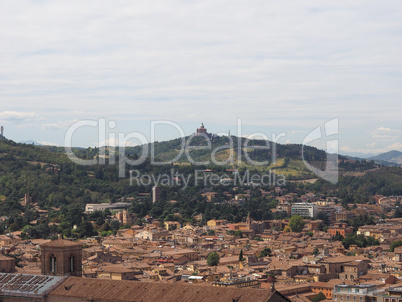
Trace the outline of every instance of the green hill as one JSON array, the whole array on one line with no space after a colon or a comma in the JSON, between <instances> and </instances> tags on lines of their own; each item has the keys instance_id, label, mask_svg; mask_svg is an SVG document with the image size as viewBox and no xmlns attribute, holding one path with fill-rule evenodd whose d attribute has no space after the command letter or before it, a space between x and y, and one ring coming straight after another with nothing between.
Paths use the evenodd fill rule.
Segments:
<instances>
[{"instance_id":1,"label":"green hill","mask_svg":"<svg viewBox=\"0 0 402 302\"><path fill-rule=\"evenodd\" d=\"M115 151L115 164L109 164L111 150L106 149L106 164L79 165L72 162L61 147L37 146L30 144L20 144L4 139L0 140L0 216L9 217L0 227L0 232L22 230L30 233L31 238L44 238L61 233L68 237L83 237L117 230L118 224L111 225L103 214L96 213L92 215L82 214L86 203L115 202L131 196L132 204L130 211L136 214L139 219L148 214L164 219L171 213L181 212L183 221L192 221L192 216L201 213L205 214L206 219L220 218L238 222L249 212L253 219L268 219L273 217L270 209L276 206L272 198L262 198L259 189L246 186L238 188L231 186L218 185L213 189L218 193L213 203L208 203L201 195L204 188L191 180L184 191L182 184L162 188L162 202L153 204L150 200L150 196L142 193L150 193L154 183L139 185L135 182L130 186L129 170L134 169L151 177L163 174L170 174L172 169L186 177L192 175L196 169L211 169L220 175L226 175L228 168L237 168L239 172L264 173L271 170L278 174L285 174L287 180L308 179L317 177L305 167L302 158L302 145L277 145L276 148L262 149L268 142L255 140L249 142L248 146L243 145L246 140L234 138L235 145L227 144L227 138L213 138L211 149L201 149L205 141L194 139L187 153L196 161L208 161L212 154L220 161L229 161L225 166L218 166L211 162L200 165L192 165L187 156L182 156L176 161L167 165L154 165L149 157L139 165L126 167L125 177L119 178L119 150ZM306 184L318 192L328 192L349 198L352 191L370 194L381 193L398 193L402 183L398 170L385 170L366 172L378 168L373 163L365 161L348 161L341 157L339 165L341 173L360 173L359 176L342 176L338 185L333 185L321 180L312 185ZM154 143L156 161L170 160L180 153L181 140ZM326 153L313 147L304 147L305 158L317 167L325 167ZM246 203L238 206L225 204L228 198L223 192L229 191L232 195L246 190L251 190L251 199ZM96 159L100 153L99 148L74 148L73 153L81 159ZM137 160L143 147L127 148L127 157ZM20 202L26 192L32 197L32 204L25 206ZM302 184L287 182L285 187L291 191ZM48 217L43 219L39 216L38 208L49 211ZM268 161L264 164L256 166L251 164L248 158L257 161ZM273 189L274 185L261 187L265 190ZM57 224L50 227L49 222ZM273 152L277 159L273 161ZM169 200L178 200L170 204ZM377 179L377 173L381 176Z\"/></svg>"}]
</instances>

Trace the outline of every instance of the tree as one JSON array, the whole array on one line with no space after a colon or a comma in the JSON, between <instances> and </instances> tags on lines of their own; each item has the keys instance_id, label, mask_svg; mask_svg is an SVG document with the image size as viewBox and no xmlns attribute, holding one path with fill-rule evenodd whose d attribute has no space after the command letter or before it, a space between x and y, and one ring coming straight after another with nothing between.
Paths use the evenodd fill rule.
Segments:
<instances>
[{"instance_id":1,"label":"tree","mask_svg":"<svg viewBox=\"0 0 402 302\"><path fill-rule=\"evenodd\" d=\"M402 246L402 240L397 240L399 241L393 241L390 246L390 252L394 252L394 249L397 247Z\"/></svg>"},{"instance_id":2,"label":"tree","mask_svg":"<svg viewBox=\"0 0 402 302\"><path fill-rule=\"evenodd\" d=\"M344 237L340 234L337 232L338 233L334 236L333 236L331 240L334 241L343 241L344 239Z\"/></svg>"},{"instance_id":3,"label":"tree","mask_svg":"<svg viewBox=\"0 0 402 302\"><path fill-rule=\"evenodd\" d=\"M243 234L241 230L237 230L236 232L235 230L235 236L238 237L242 238L243 236Z\"/></svg>"},{"instance_id":4,"label":"tree","mask_svg":"<svg viewBox=\"0 0 402 302\"><path fill-rule=\"evenodd\" d=\"M272 255L271 254L271 249L267 247L265 247L260 253L259 257L262 258L268 256Z\"/></svg>"},{"instance_id":5,"label":"tree","mask_svg":"<svg viewBox=\"0 0 402 302\"><path fill-rule=\"evenodd\" d=\"M219 254L215 252L210 253L207 257L207 264L210 266L217 266L219 264L220 258Z\"/></svg>"},{"instance_id":6,"label":"tree","mask_svg":"<svg viewBox=\"0 0 402 302\"><path fill-rule=\"evenodd\" d=\"M304 225L303 217L299 215L295 215L291 217L289 223L289 227L291 228L292 232L298 232L298 233L302 231L304 227L305 223Z\"/></svg>"},{"instance_id":7,"label":"tree","mask_svg":"<svg viewBox=\"0 0 402 302\"><path fill-rule=\"evenodd\" d=\"M317 295L312 298L312 302L318 302L326 299L326 296L320 291Z\"/></svg>"},{"instance_id":8,"label":"tree","mask_svg":"<svg viewBox=\"0 0 402 302\"><path fill-rule=\"evenodd\" d=\"M330 220L328 214L324 212L319 212L317 215L317 219L319 219L323 221L324 225L328 225L326 226L330 225Z\"/></svg>"},{"instance_id":9,"label":"tree","mask_svg":"<svg viewBox=\"0 0 402 302\"><path fill-rule=\"evenodd\" d=\"M209 230L208 233L209 236L215 236L215 230Z\"/></svg>"},{"instance_id":10,"label":"tree","mask_svg":"<svg viewBox=\"0 0 402 302\"><path fill-rule=\"evenodd\" d=\"M241 249L239 256L239 262L242 262L244 260L243 255L243 250Z\"/></svg>"},{"instance_id":11,"label":"tree","mask_svg":"<svg viewBox=\"0 0 402 302\"><path fill-rule=\"evenodd\" d=\"M312 254L316 256L317 254L318 256L319 252L318 248L315 248L312 253Z\"/></svg>"},{"instance_id":12,"label":"tree","mask_svg":"<svg viewBox=\"0 0 402 302\"><path fill-rule=\"evenodd\" d=\"M345 249L347 249L352 245L356 245L359 247L365 247L369 246L378 245L380 244L378 240L377 240L372 237L368 236L367 239L364 235L360 234L358 235L352 234L348 234L342 241L343 246L344 244Z\"/></svg>"}]
</instances>

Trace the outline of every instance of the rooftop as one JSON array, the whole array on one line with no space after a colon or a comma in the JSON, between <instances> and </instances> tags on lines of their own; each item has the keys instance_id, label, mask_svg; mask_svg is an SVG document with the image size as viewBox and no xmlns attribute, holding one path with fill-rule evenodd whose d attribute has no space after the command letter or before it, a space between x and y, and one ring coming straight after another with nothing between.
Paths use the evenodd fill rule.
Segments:
<instances>
[{"instance_id":1,"label":"rooftop","mask_svg":"<svg viewBox=\"0 0 402 302\"><path fill-rule=\"evenodd\" d=\"M49 276L26 274L0 273L0 289L1 295L14 296L40 297L45 295L62 281L64 277Z\"/></svg>"},{"instance_id":2,"label":"rooftop","mask_svg":"<svg viewBox=\"0 0 402 302\"><path fill-rule=\"evenodd\" d=\"M47 243L42 244L41 247L56 247L73 246L82 246L81 243L68 240L60 239L56 239L58 240L54 240Z\"/></svg>"},{"instance_id":3,"label":"rooftop","mask_svg":"<svg viewBox=\"0 0 402 302\"><path fill-rule=\"evenodd\" d=\"M48 296L59 297L71 297L86 299L107 301L141 301L145 302L150 301L182 301L186 302L201 301L205 302L210 301L232 301L237 298L239 302L246 301L267 301L274 293L266 290L243 288L233 288L177 284L157 283L93 279L89 278L87 279L76 277L68 277L63 283L52 291Z\"/></svg>"},{"instance_id":4,"label":"rooftop","mask_svg":"<svg viewBox=\"0 0 402 302\"><path fill-rule=\"evenodd\" d=\"M370 284L358 284L352 285L342 284L338 284L340 285L335 285L335 287L350 288L371 288L376 287L376 285Z\"/></svg>"}]
</instances>

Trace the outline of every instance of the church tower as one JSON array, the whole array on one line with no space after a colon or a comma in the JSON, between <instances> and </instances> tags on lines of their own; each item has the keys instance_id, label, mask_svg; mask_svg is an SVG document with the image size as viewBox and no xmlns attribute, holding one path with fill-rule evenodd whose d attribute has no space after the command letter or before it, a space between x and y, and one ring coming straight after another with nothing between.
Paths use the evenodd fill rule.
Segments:
<instances>
[{"instance_id":1,"label":"church tower","mask_svg":"<svg viewBox=\"0 0 402 302\"><path fill-rule=\"evenodd\" d=\"M251 227L251 221L250 214L248 214L246 222L247 228L249 230L253 229Z\"/></svg>"},{"instance_id":2,"label":"church tower","mask_svg":"<svg viewBox=\"0 0 402 302\"><path fill-rule=\"evenodd\" d=\"M41 245L41 275L66 276L82 276L82 246L79 242L74 242L67 240L59 239Z\"/></svg>"}]
</instances>

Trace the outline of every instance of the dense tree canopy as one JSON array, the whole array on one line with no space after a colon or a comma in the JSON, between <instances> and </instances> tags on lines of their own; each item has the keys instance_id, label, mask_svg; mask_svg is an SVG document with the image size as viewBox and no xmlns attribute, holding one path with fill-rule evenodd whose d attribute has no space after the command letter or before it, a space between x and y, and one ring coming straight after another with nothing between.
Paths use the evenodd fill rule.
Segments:
<instances>
[{"instance_id":1,"label":"dense tree canopy","mask_svg":"<svg viewBox=\"0 0 402 302\"><path fill-rule=\"evenodd\" d=\"M210 253L207 257L207 264L210 266L217 266L219 264L220 258L219 254L215 252Z\"/></svg>"},{"instance_id":2,"label":"dense tree canopy","mask_svg":"<svg viewBox=\"0 0 402 302\"><path fill-rule=\"evenodd\" d=\"M293 233L294 232L301 232L303 229L305 224L303 220L303 217L299 215L295 215L291 217L289 222L289 226Z\"/></svg>"}]
</instances>

